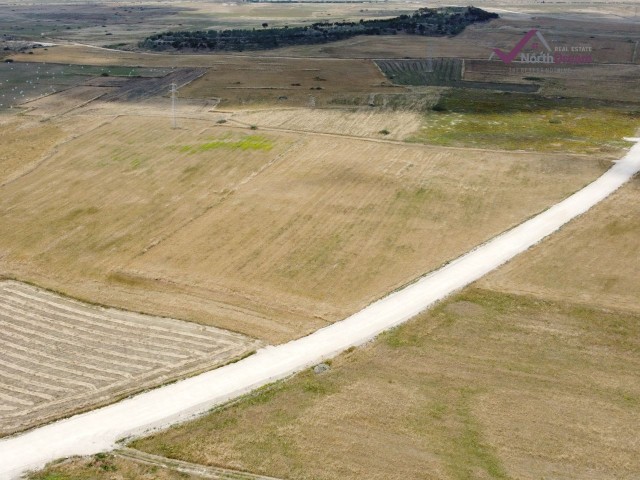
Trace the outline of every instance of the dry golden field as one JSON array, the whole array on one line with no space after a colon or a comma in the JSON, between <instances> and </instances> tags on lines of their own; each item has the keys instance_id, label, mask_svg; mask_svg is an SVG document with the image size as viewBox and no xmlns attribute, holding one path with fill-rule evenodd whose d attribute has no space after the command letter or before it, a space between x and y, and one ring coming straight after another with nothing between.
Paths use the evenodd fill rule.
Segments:
<instances>
[{"instance_id":1,"label":"dry golden field","mask_svg":"<svg viewBox=\"0 0 640 480\"><path fill-rule=\"evenodd\" d=\"M392 140L404 140L420 128L422 119L420 115L414 112L396 111L381 111L367 107L358 109L306 109L300 108L294 109L264 110L241 112L230 117L233 122L248 126L253 125L281 130L287 130L303 132L319 132L347 136L365 137ZM372 96L371 101L375 103L376 97Z\"/></svg>"},{"instance_id":2,"label":"dry golden field","mask_svg":"<svg viewBox=\"0 0 640 480\"><path fill-rule=\"evenodd\" d=\"M637 124L638 22L629 17L631 4L496 2L479 0L476 6L526 12L468 28L455 38L359 37L341 42L235 55L153 54L66 44L11 56L16 61L115 68L107 79L97 70L65 78L65 91L22 104L20 110L0 117L0 276L27 281L91 303L184 320L227 329L273 344L297 338L344 317L552 205L601 175L620 150L620 132ZM640 299L637 196L638 178L611 198L506 266L403 326L333 360L327 373L306 372L258 391L200 419L132 443L141 451L204 465L295 479L634 479L640 469L638 443ZM166 29L246 27L268 20L272 26L322 19L341 20L411 11L418 6L401 2L362 4L237 4L192 1L158 5L143 3L121 22L111 23L111 14L129 6L111 5L87 17L86 5L44 6L32 18L44 18L55 9L75 26L32 25L34 34L102 45ZM433 106L455 94L448 87L401 87L392 85L370 58L463 57L466 81L539 82L546 106L556 95L628 102L608 118L596 109L572 111L537 110L535 96L500 102L487 135L472 123L489 119L486 110L431 112ZM28 363L15 329L34 330L37 317L60 332L31 332L57 341L66 332L112 336L102 309L40 292L28 307L23 286L0 297L6 351ZM539 28L553 45L592 45L597 64L542 75L486 61L493 48L510 49L530 28ZM104 480L202 478L141 460L101 454L52 466L32 476L33 480ZM48 380L72 369L74 386L88 378L89 361L78 367L44 349ZM4 379L0 365L0 386L13 388L12 404L5 390L0 415L31 400ZM168 85L179 82L178 129L170 127ZM434 118L459 149L403 142L435 142ZM616 118L595 132L574 128L573 119ZM95 367L92 386L105 387L122 372ZM17 6L0 21L0 33L27 12L31 6ZM464 147L471 145L535 150L515 152ZM483 138L475 143L461 137L462 126ZM145 70L141 78L124 78L124 68ZM567 154L586 141L590 155ZM155 350L165 339L148 336L147 347ZM51 385L32 376L49 397ZM556 142L565 127L577 134ZM45 304L53 298L67 310ZM156 366L168 370L166 355ZM540 153L544 144L557 153Z\"/></svg>"},{"instance_id":3,"label":"dry golden field","mask_svg":"<svg viewBox=\"0 0 640 480\"><path fill-rule=\"evenodd\" d=\"M389 291L434 268L568 195L601 173L608 163L581 156L522 154L434 148L349 138L235 129L196 120L181 120L181 129L172 130L166 118L123 116L102 118L102 125L57 148L36 170L4 186L1 199L0 271L80 298L139 311L188 319L238 331L273 342L294 338L350 314Z\"/></svg>"},{"instance_id":4,"label":"dry golden field","mask_svg":"<svg viewBox=\"0 0 640 480\"><path fill-rule=\"evenodd\" d=\"M31 170L44 158L51 154L56 146L72 138L77 133L80 125L94 124L92 120L84 119L80 122L73 120L62 122L49 122L43 123L36 119L6 115L0 118L0 163L0 185L5 183Z\"/></svg>"},{"instance_id":5,"label":"dry golden field","mask_svg":"<svg viewBox=\"0 0 640 480\"><path fill-rule=\"evenodd\" d=\"M484 288L560 301L570 301L589 306L640 313L640 247L638 240L640 233L640 207L637 202L640 191L640 178L636 177L633 181L582 218L568 226L548 240L481 281L480 285Z\"/></svg>"},{"instance_id":6,"label":"dry golden field","mask_svg":"<svg viewBox=\"0 0 640 480\"><path fill-rule=\"evenodd\" d=\"M335 358L329 371L318 375L309 371L258 392L195 421L131 444L137 449L198 464L219 466L286 478L342 479L357 478L403 479L408 478L443 479L537 479L541 478L633 480L640 469L636 432L640 426L636 412L640 403L638 307L636 209L637 179L608 200L495 273L396 330L381 335L374 343ZM48 468L47 474L66 474L94 472L85 465L89 460L77 460L68 467ZM125 468L140 468L136 462L127 462Z\"/></svg>"},{"instance_id":7,"label":"dry golden field","mask_svg":"<svg viewBox=\"0 0 640 480\"><path fill-rule=\"evenodd\" d=\"M310 479L467 479L471 478L502 479L633 479L640 466L636 439L640 385L636 373L638 367L638 315L593 308L580 308L569 302L557 302L470 288L400 328L381 336L375 343L335 358L329 371L319 375L309 371L265 389L195 421L133 443L136 449L197 464L219 466L283 478ZM85 464L91 460L78 460L67 466L48 468L47 474L69 475L62 478L77 479L90 472L97 478L108 478ZM126 469L140 469L134 462L126 462Z\"/></svg>"},{"instance_id":8,"label":"dry golden field","mask_svg":"<svg viewBox=\"0 0 640 480\"><path fill-rule=\"evenodd\" d=\"M308 479L409 479L516 478L520 479L567 478L631 479L640 467L635 437L640 386L637 378L638 316L576 308L569 303L557 303L481 290L468 290L397 330L384 335L371 346L344 355L332 363L330 371L319 376L309 371L201 419L134 443L135 448L196 463L224 466L285 478Z\"/></svg>"}]
</instances>

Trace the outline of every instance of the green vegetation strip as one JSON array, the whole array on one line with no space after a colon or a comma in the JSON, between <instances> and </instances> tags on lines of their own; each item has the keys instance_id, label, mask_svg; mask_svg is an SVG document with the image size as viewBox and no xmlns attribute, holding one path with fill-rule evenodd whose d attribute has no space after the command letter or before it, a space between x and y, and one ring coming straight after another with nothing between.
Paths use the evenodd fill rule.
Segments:
<instances>
[{"instance_id":1,"label":"green vegetation strip","mask_svg":"<svg viewBox=\"0 0 640 480\"><path fill-rule=\"evenodd\" d=\"M189 145L178 147L181 152L194 154L219 149L242 150L242 151L253 150L270 151L273 147L273 142L265 137L258 135L249 135L237 140L227 139L214 139L199 145L193 146Z\"/></svg>"}]
</instances>

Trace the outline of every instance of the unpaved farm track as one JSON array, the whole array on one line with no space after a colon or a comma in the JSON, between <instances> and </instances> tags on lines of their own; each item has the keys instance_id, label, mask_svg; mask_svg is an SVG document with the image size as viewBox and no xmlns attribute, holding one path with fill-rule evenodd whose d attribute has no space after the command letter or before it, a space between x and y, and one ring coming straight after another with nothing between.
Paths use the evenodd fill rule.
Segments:
<instances>
[{"instance_id":1,"label":"unpaved farm track","mask_svg":"<svg viewBox=\"0 0 640 480\"><path fill-rule=\"evenodd\" d=\"M134 462L172 470L190 475L194 475L202 478L216 480L280 480L280 479L222 468L216 467L204 466L179 460L171 459L128 448L123 448L114 452L115 455Z\"/></svg>"},{"instance_id":2,"label":"unpaved farm track","mask_svg":"<svg viewBox=\"0 0 640 480\"><path fill-rule=\"evenodd\" d=\"M640 171L640 142L625 157L594 182L542 213L491 240L434 272L378 301L346 319L323 328L308 336L274 347L266 347L246 359L188 379L147 392L106 407L39 428L18 436L0 441L0 478L15 478L29 468L36 468L52 460L73 455L87 455L114 448L119 439L140 435L184 421L269 383L288 377L325 359L333 357L352 346L363 344L384 331L408 320L449 295L463 288L539 242L613 193Z\"/></svg>"},{"instance_id":3,"label":"unpaved farm track","mask_svg":"<svg viewBox=\"0 0 640 480\"><path fill-rule=\"evenodd\" d=\"M188 374L215 367L245 354L256 347L256 343L241 335L217 329L174 320L91 306L16 281L1 281L0 286L0 422L0 435L5 435L88 408L93 407Z\"/></svg>"}]
</instances>

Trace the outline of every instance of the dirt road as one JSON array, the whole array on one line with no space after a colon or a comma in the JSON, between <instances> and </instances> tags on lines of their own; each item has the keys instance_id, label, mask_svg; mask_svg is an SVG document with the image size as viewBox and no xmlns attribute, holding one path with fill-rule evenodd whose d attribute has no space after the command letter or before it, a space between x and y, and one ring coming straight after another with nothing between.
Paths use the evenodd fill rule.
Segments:
<instances>
[{"instance_id":1,"label":"dirt road","mask_svg":"<svg viewBox=\"0 0 640 480\"><path fill-rule=\"evenodd\" d=\"M539 215L488 242L414 283L376 302L345 320L321 329L307 337L274 347L264 348L254 355L239 362L127 399L115 404L42 427L21 435L0 441L0 478L15 478L28 468L36 468L51 460L72 455L87 455L114 448L116 440L170 426L268 383L281 379L340 353L351 346L362 344L380 333L409 319L438 301L481 277L537 243L577 216L582 214L611 194L640 171L640 143L636 143L629 153L596 181Z\"/></svg>"}]
</instances>

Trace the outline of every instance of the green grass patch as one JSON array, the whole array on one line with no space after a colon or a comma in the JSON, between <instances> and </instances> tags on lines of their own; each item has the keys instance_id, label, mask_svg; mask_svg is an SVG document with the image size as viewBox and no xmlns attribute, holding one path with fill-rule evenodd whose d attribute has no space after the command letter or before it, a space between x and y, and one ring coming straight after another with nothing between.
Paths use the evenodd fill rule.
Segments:
<instances>
[{"instance_id":1,"label":"green grass patch","mask_svg":"<svg viewBox=\"0 0 640 480\"><path fill-rule=\"evenodd\" d=\"M248 135L236 140L224 138L222 139L214 139L201 144L193 146L189 145L179 147L180 152L192 154L222 149L248 151L251 150L264 151L268 151L272 149L274 144L272 140L260 135Z\"/></svg>"},{"instance_id":2,"label":"green grass patch","mask_svg":"<svg viewBox=\"0 0 640 480\"><path fill-rule=\"evenodd\" d=\"M404 325L400 326L392 329L385 332L380 335L379 339L383 341L387 346L393 349L396 349L404 347L420 347L423 343L421 338Z\"/></svg>"},{"instance_id":3,"label":"green grass patch","mask_svg":"<svg viewBox=\"0 0 640 480\"><path fill-rule=\"evenodd\" d=\"M552 151L579 153L615 152L629 146L624 137L633 136L640 125L640 121L631 109L623 105L607 104L596 100L547 98L533 94L487 92L454 89L441 97L438 103L425 115L422 129L409 140L416 142L447 146L528 150L548 152Z\"/></svg>"}]
</instances>

